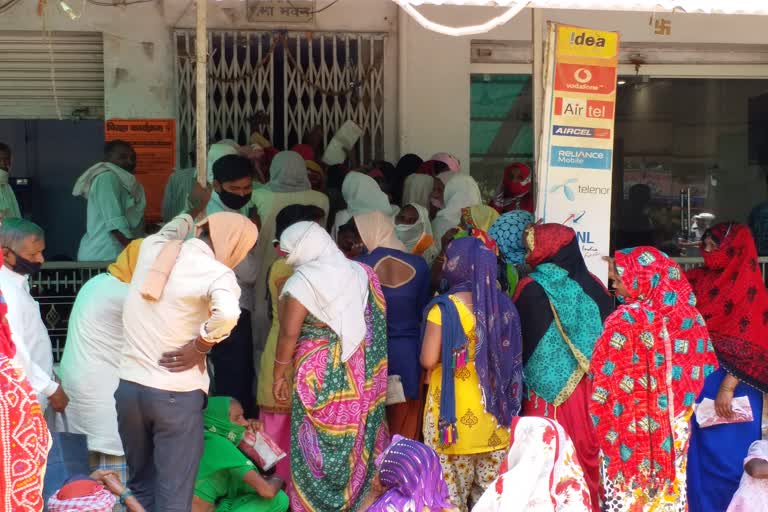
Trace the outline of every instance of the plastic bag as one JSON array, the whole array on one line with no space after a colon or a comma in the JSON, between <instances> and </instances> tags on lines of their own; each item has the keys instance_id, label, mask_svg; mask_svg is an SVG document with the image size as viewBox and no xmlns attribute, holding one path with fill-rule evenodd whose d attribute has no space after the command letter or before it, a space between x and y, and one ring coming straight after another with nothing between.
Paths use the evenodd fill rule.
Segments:
<instances>
[{"instance_id":1,"label":"plastic bag","mask_svg":"<svg viewBox=\"0 0 768 512\"><path fill-rule=\"evenodd\" d=\"M271 469L281 460L286 457L286 453L282 450L272 438L263 432L253 432L249 430L245 432L241 442L239 443L238 448L262 470L267 472Z\"/></svg>"},{"instance_id":2,"label":"plastic bag","mask_svg":"<svg viewBox=\"0 0 768 512\"><path fill-rule=\"evenodd\" d=\"M707 398L703 399L701 403L697 405L696 412L696 418L700 428L705 428L723 424L728 424L750 422L754 419L753 412L749 400L747 396L733 397L732 404L733 416L730 418L724 418L718 415L715 408L715 401Z\"/></svg>"}]
</instances>

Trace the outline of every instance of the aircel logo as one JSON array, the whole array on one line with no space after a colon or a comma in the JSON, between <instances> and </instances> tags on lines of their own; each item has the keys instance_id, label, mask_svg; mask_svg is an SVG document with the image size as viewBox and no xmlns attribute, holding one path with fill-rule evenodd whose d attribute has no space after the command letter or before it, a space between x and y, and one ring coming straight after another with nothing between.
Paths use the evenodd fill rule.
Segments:
<instances>
[{"instance_id":1,"label":"aircel logo","mask_svg":"<svg viewBox=\"0 0 768 512\"><path fill-rule=\"evenodd\" d=\"M610 138L610 130L603 128L579 127L574 126L554 125L552 135L563 136L605 139Z\"/></svg>"}]
</instances>

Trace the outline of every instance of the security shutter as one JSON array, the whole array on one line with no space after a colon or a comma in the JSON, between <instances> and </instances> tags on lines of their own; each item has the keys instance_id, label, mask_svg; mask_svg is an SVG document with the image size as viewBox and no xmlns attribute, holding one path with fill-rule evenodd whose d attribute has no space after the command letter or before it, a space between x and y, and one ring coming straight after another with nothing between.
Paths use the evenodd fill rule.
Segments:
<instances>
[{"instance_id":1,"label":"security shutter","mask_svg":"<svg viewBox=\"0 0 768 512\"><path fill-rule=\"evenodd\" d=\"M100 32L52 32L48 34L35 31L0 31L0 118L29 119L54 119L58 118L55 97L58 98L59 110L63 118L103 118L104 103L103 38ZM56 91L54 96L54 82Z\"/></svg>"}]
</instances>

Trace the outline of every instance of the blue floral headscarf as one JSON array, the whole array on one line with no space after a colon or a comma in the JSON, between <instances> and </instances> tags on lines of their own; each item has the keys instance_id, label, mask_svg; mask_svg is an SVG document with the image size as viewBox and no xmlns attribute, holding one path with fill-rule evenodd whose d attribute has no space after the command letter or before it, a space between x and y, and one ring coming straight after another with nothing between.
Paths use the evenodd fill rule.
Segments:
<instances>
[{"instance_id":1,"label":"blue floral headscarf","mask_svg":"<svg viewBox=\"0 0 768 512\"><path fill-rule=\"evenodd\" d=\"M523 233L526 227L534 222L534 218L532 214L523 210L516 210L504 214L498 218L490 228L488 234L495 240L500 251L503 255L507 263L518 265L524 264L526 251L523 239Z\"/></svg>"}]
</instances>

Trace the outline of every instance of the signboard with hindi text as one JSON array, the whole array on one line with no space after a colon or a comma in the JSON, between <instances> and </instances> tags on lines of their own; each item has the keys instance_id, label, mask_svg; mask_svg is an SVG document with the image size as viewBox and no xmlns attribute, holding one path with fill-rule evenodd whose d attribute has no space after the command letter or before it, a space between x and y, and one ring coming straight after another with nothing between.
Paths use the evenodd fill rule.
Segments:
<instances>
[{"instance_id":1,"label":"signboard with hindi text","mask_svg":"<svg viewBox=\"0 0 768 512\"><path fill-rule=\"evenodd\" d=\"M287 23L310 23L314 21L315 5L315 0L247 0L247 21L252 22Z\"/></svg>"},{"instance_id":2,"label":"signboard with hindi text","mask_svg":"<svg viewBox=\"0 0 768 512\"><path fill-rule=\"evenodd\" d=\"M616 100L619 35L615 32L608 32L551 23L548 28L547 47L545 66L545 87L540 152L537 168L538 185L537 200L537 217L549 223L560 223L574 228L583 255L589 270L607 283L607 265L601 258L609 255L610 241L615 100Z\"/></svg>"},{"instance_id":3,"label":"signboard with hindi text","mask_svg":"<svg viewBox=\"0 0 768 512\"><path fill-rule=\"evenodd\" d=\"M166 182L176 163L176 128L174 119L110 119L105 122L105 141L122 140L131 143L136 153L136 178L144 187L147 203L145 214L146 222L157 222L161 220L162 199Z\"/></svg>"}]
</instances>

